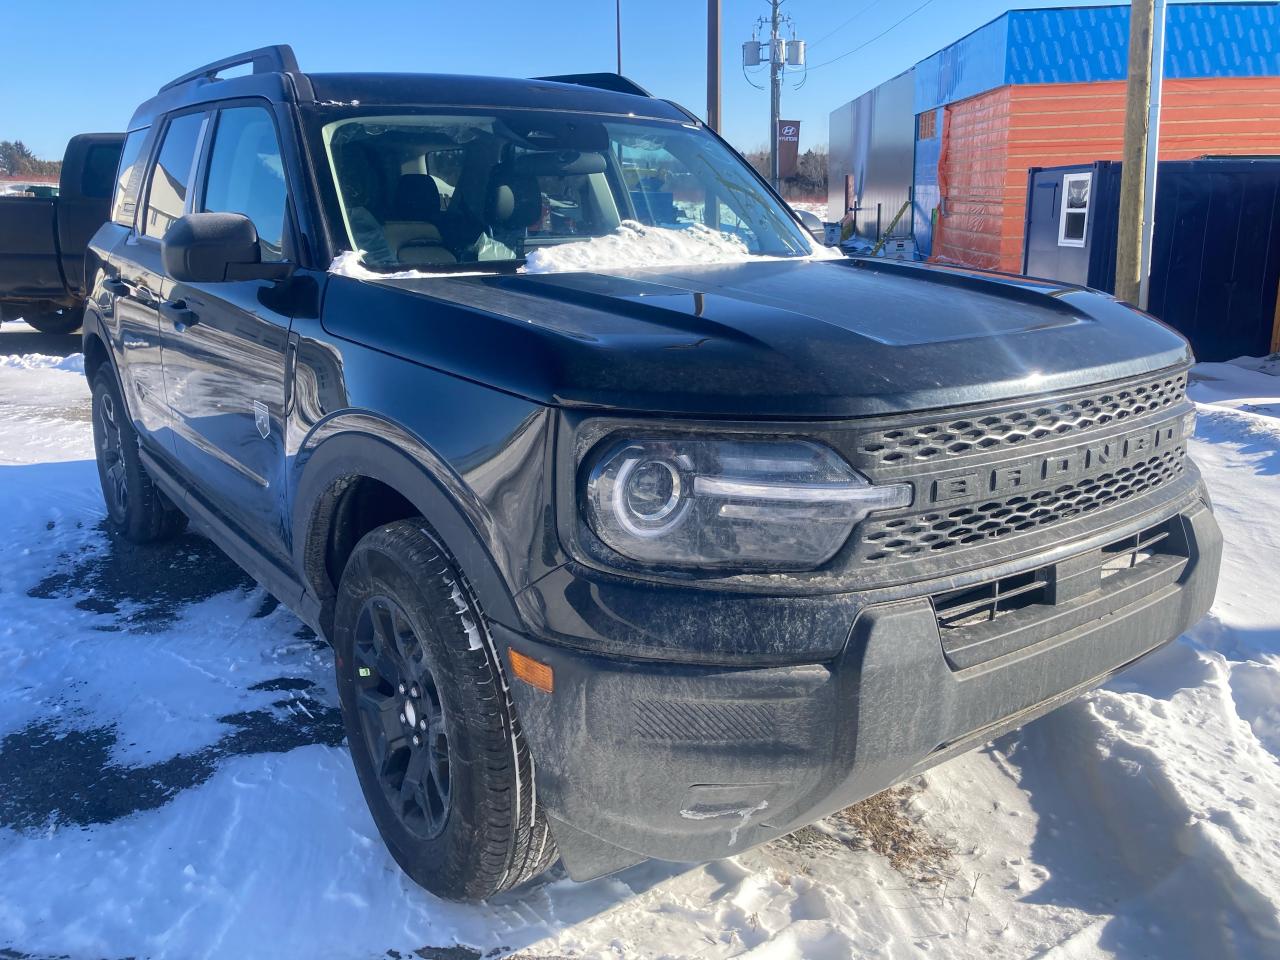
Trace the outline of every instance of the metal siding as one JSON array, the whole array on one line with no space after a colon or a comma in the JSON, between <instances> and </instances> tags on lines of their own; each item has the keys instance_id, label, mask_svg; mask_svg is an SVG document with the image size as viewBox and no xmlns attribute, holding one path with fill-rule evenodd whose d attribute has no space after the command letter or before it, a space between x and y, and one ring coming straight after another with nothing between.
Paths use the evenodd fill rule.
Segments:
<instances>
[{"instance_id":1,"label":"metal siding","mask_svg":"<svg viewBox=\"0 0 1280 960\"><path fill-rule=\"evenodd\" d=\"M876 235L876 208L880 206L882 226L887 227L893 216L910 195L913 171L915 126L912 108L914 81L910 71L885 83L832 113L831 118L833 140L829 146L829 213L834 214L843 203L844 175L852 173L855 179L856 202L861 209L857 216L857 236L874 241ZM847 128L842 114L847 108L849 112ZM834 139L838 132L841 138L839 148Z\"/></svg>"},{"instance_id":2,"label":"metal siding","mask_svg":"<svg viewBox=\"0 0 1280 960\"><path fill-rule=\"evenodd\" d=\"M838 222L844 217L844 176L854 171L854 141L852 121L853 101L834 109L830 114L828 150L828 208L827 221Z\"/></svg>"}]
</instances>

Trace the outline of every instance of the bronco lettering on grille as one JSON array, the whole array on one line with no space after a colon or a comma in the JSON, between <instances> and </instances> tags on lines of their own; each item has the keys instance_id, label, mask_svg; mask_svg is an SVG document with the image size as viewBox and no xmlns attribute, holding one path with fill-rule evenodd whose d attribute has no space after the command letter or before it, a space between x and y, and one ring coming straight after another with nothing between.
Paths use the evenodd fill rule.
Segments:
<instances>
[{"instance_id":1,"label":"bronco lettering on grille","mask_svg":"<svg viewBox=\"0 0 1280 960\"><path fill-rule=\"evenodd\" d=\"M1177 445L1181 438L1181 420L1174 420L1123 436L1086 444L1064 451L1059 451L982 471L974 470L939 477L931 483L927 496L930 503L939 504L995 494L1008 494L1039 486L1046 482L1071 481L1093 472L1145 457Z\"/></svg>"}]
</instances>

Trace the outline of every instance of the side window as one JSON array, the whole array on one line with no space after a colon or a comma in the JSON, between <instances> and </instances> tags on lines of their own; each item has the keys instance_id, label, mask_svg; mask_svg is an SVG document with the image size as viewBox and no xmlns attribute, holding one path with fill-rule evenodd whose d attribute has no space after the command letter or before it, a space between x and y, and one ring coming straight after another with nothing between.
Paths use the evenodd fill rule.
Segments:
<instances>
[{"instance_id":1,"label":"side window","mask_svg":"<svg viewBox=\"0 0 1280 960\"><path fill-rule=\"evenodd\" d=\"M121 147L113 143L92 144L87 151L81 177L80 191L83 196L93 198L106 198L112 195L113 184L112 177L117 169L121 153Z\"/></svg>"},{"instance_id":2,"label":"side window","mask_svg":"<svg viewBox=\"0 0 1280 960\"><path fill-rule=\"evenodd\" d=\"M115 188L111 211L111 220L125 227L133 226L144 165L141 161L141 152L150 128L142 128L129 133L125 140L120 157L116 175Z\"/></svg>"},{"instance_id":3,"label":"side window","mask_svg":"<svg viewBox=\"0 0 1280 960\"><path fill-rule=\"evenodd\" d=\"M280 149L273 123L267 111L259 107L233 107L220 112L210 157L202 211L240 213L252 220L258 232L262 259L266 261L282 261L287 205L287 192Z\"/></svg>"},{"instance_id":4,"label":"side window","mask_svg":"<svg viewBox=\"0 0 1280 960\"><path fill-rule=\"evenodd\" d=\"M161 238L172 223L182 215L192 175L196 150L204 114L185 114L173 119L168 126L151 178L143 227L144 235Z\"/></svg>"},{"instance_id":5,"label":"side window","mask_svg":"<svg viewBox=\"0 0 1280 960\"><path fill-rule=\"evenodd\" d=\"M1064 174L1063 180L1062 203L1058 246L1084 247L1086 235L1091 187L1091 173Z\"/></svg>"}]
</instances>

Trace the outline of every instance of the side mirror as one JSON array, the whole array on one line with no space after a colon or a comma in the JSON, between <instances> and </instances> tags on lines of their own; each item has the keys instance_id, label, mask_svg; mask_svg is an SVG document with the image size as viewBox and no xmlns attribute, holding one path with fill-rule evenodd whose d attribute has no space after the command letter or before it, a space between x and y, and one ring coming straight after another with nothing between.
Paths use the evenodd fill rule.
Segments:
<instances>
[{"instance_id":1,"label":"side mirror","mask_svg":"<svg viewBox=\"0 0 1280 960\"><path fill-rule=\"evenodd\" d=\"M162 261L165 272L176 281L190 283L206 283L238 280L283 279L292 272L291 264L263 262L256 228L249 218L241 214L208 212L189 214L178 219L169 227L162 240Z\"/></svg>"},{"instance_id":2,"label":"side mirror","mask_svg":"<svg viewBox=\"0 0 1280 960\"><path fill-rule=\"evenodd\" d=\"M806 210L794 210L797 217L808 232L820 243L825 244L825 226L822 220L815 214Z\"/></svg>"}]
</instances>

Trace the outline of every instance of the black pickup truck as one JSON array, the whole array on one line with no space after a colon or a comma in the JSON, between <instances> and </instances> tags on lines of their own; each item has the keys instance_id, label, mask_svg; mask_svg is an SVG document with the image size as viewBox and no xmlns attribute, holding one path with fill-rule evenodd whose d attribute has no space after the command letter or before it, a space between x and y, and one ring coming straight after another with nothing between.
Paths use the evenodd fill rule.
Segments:
<instances>
[{"instance_id":1,"label":"black pickup truck","mask_svg":"<svg viewBox=\"0 0 1280 960\"><path fill-rule=\"evenodd\" d=\"M288 47L269 47L208 65L170 82L135 112L125 142L112 217L91 240L83 343L100 477L110 520L134 540L162 540L192 520L333 646L337 684L356 773L387 848L412 878L442 897L485 898L537 875L559 854L572 878L594 878L649 857L688 862L728 856L791 831L1048 711L1168 642L1209 609L1222 547L1207 493L1187 450L1195 415L1186 393L1190 348L1176 333L1113 298L1076 287L966 270L824 256L789 209L730 147L689 112L610 74L541 79L302 73Z\"/></svg>"},{"instance_id":2,"label":"black pickup truck","mask_svg":"<svg viewBox=\"0 0 1280 960\"><path fill-rule=\"evenodd\" d=\"M80 327L85 295L84 258L89 239L108 218L123 137L117 133L81 134L69 140L62 165L57 196L0 196L0 322L22 318L40 332L67 333Z\"/></svg>"}]
</instances>

